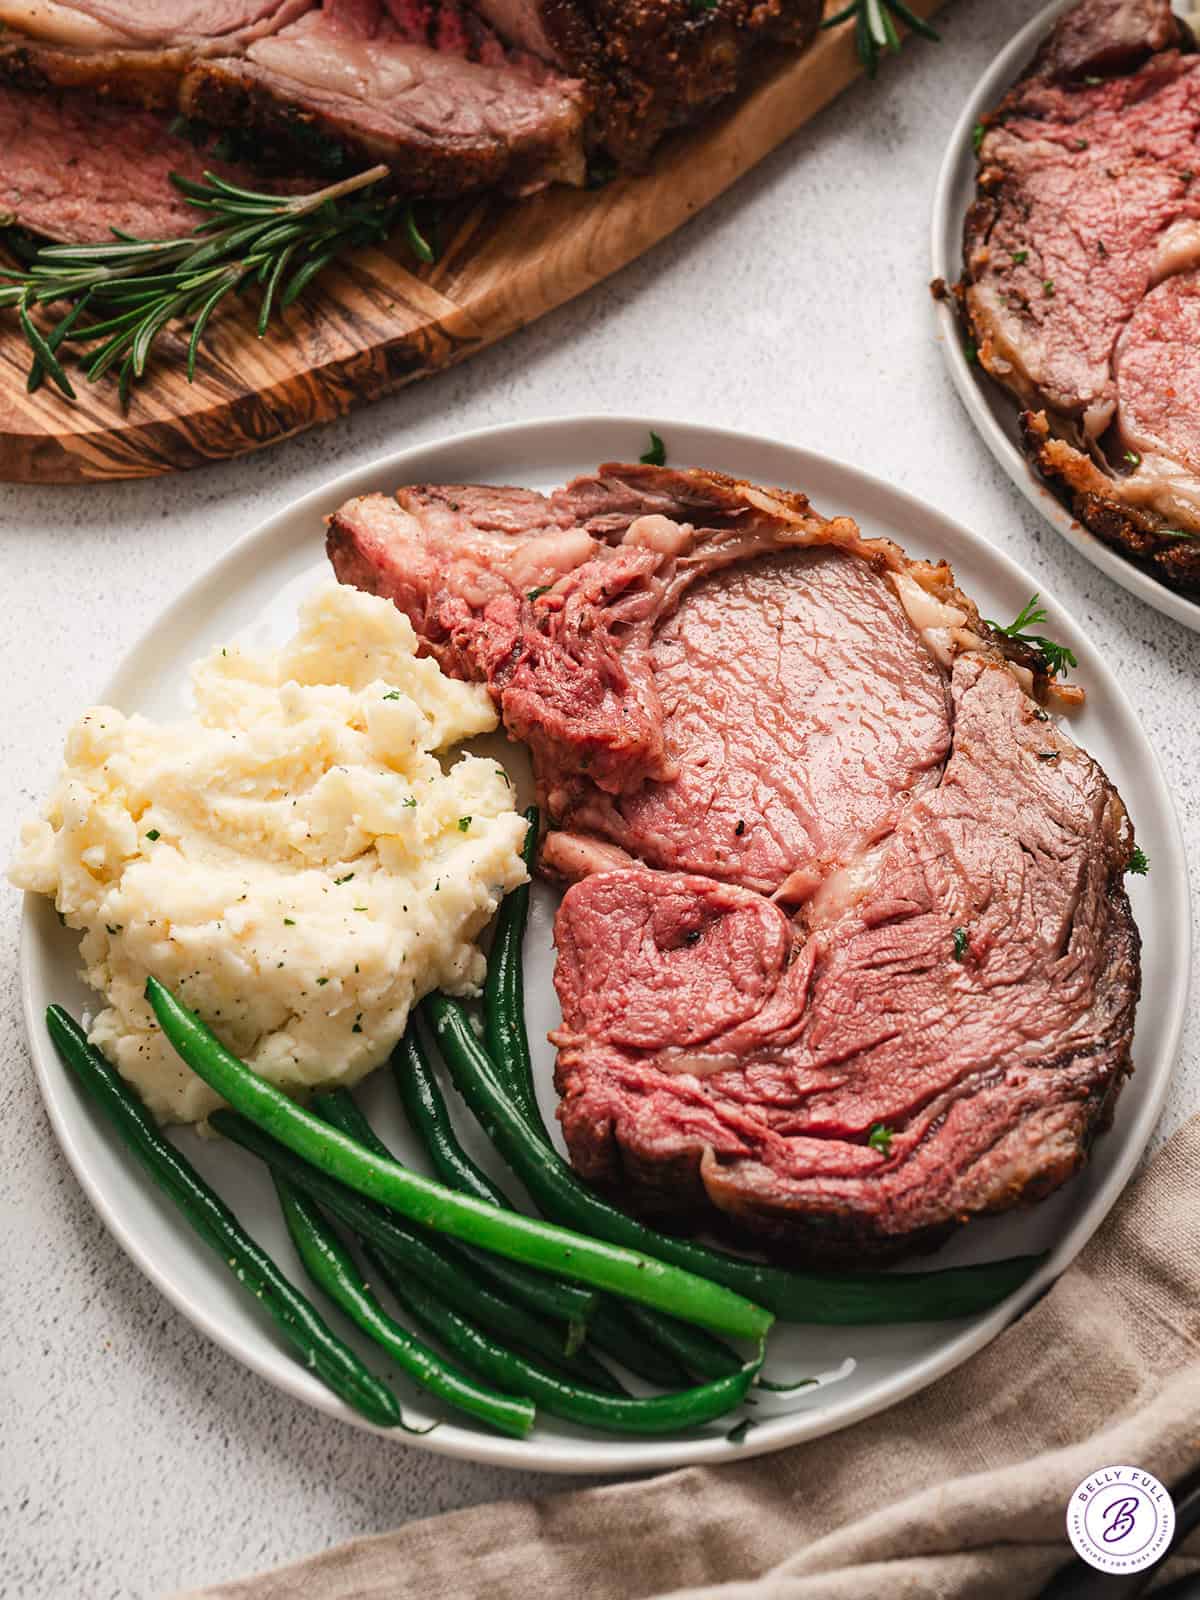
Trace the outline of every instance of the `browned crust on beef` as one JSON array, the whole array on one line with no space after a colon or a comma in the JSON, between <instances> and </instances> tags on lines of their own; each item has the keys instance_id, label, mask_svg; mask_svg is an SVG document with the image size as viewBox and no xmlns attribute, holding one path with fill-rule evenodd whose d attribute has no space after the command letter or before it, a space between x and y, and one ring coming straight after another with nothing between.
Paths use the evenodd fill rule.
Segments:
<instances>
[{"instance_id":1,"label":"browned crust on beef","mask_svg":"<svg viewBox=\"0 0 1200 1600\"><path fill-rule=\"evenodd\" d=\"M1056 495L1088 531L1169 586L1184 593L1200 594L1200 537L1171 537L1165 519L1153 511L1130 506L1115 497L1114 486L1090 458L1053 433L1047 413L1024 411L1019 418L1027 458Z\"/></svg>"},{"instance_id":2,"label":"browned crust on beef","mask_svg":"<svg viewBox=\"0 0 1200 1600\"><path fill-rule=\"evenodd\" d=\"M384 134L375 140L351 114L347 119L298 95L294 97L272 75L249 60L232 58L198 62L182 84L181 107L186 115L213 126L251 129L279 161L291 148L300 160L312 132L336 142L354 163L386 162L391 169L393 185L402 193L448 199L495 186L515 193L555 178L578 182L584 174L581 153L576 173L564 168L571 151L567 136L571 102L564 94L563 111L540 139L524 138L518 145L483 132L477 139L444 140L417 130L405 130L402 141Z\"/></svg>"},{"instance_id":3,"label":"browned crust on beef","mask_svg":"<svg viewBox=\"0 0 1200 1600\"><path fill-rule=\"evenodd\" d=\"M698 8L689 0L593 0L590 8L599 43L583 58L571 58L571 66L588 78L597 92L593 123L596 139L621 166L643 167L659 139L673 128L689 123L739 87L753 58L770 43L784 43L797 50L807 46L819 27L822 11L820 0L718 0L710 7Z\"/></svg>"},{"instance_id":4,"label":"browned crust on beef","mask_svg":"<svg viewBox=\"0 0 1200 1600\"><path fill-rule=\"evenodd\" d=\"M52 90L81 90L148 109L174 109L178 100L180 82L192 52L181 47L163 49L113 48L97 51L79 50L32 41L0 37L0 81L20 89L41 92Z\"/></svg>"}]
</instances>

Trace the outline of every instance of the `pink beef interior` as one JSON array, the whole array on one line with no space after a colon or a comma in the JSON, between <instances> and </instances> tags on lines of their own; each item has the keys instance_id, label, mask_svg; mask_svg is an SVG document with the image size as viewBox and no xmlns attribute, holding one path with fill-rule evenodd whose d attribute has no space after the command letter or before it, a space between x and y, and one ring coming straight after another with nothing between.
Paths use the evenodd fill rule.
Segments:
<instances>
[{"instance_id":1,"label":"pink beef interior","mask_svg":"<svg viewBox=\"0 0 1200 1600\"><path fill-rule=\"evenodd\" d=\"M144 238L173 237L190 232L202 217L168 180L172 171L198 181L210 169L235 182L261 186L247 170L220 160L171 131L168 118L159 113L106 104L81 96L34 96L0 86L0 144L5 154L0 166L0 214L9 212L31 231L65 241L111 240L113 227Z\"/></svg>"},{"instance_id":2,"label":"pink beef interior","mask_svg":"<svg viewBox=\"0 0 1200 1600\"><path fill-rule=\"evenodd\" d=\"M329 520L329 554L340 579L393 599L448 672L488 684L510 734L530 745L547 831L542 868L573 879L556 920L560 1113L573 1164L623 1205L678 1225L719 1224L782 1251L835 1261L893 1255L938 1241L966 1217L1042 1196L1076 1170L1109 1117L1128 1064L1139 978L1137 937L1121 882L1132 842L1123 806L1101 770L1038 708L945 568L927 568L843 518L820 518L801 494L761 489L709 472L613 464L548 496L513 488L417 486L351 501ZM917 592L920 633L900 599Z\"/></svg>"},{"instance_id":3,"label":"pink beef interior","mask_svg":"<svg viewBox=\"0 0 1200 1600\"><path fill-rule=\"evenodd\" d=\"M830 871L891 830L911 794L935 780L949 744L949 707L940 673L905 616L889 582L859 557L825 547L747 562L705 579L687 592L677 611L664 619L653 638L649 656L662 709L665 749L676 776L671 782L649 781L632 793L613 796L593 787L575 801L561 822L565 829L606 839L652 867L698 873L803 901Z\"/></svg>"},{"instance_id":4,"label":"pink beef interior","mask_svg":"<svg viewBox=\"0 0 1200 1600\"><path fill-rule=\"evenodd\" d=\"M1189 473L1200 479L1200 272L1194 271L1170 277L1145 296L1127 325L1118 344L1114 363L1122 431L1129 448L1140 455L1157 454L1182 466Z\"/></svg>"},{"instance_id":5,"label":"pink beef interior","mask_svg":"<svg viewBox=\"0 0 1200 1600\"><path fill-rule=\"evenodd\" d=\"M700 878L635 869L596 874L569 889L555 925L563 1025L556 1035L563 1129L575 1163L593 1182L641 1210L683 1221L708 1205L746 1231L803 1252L851 1259L935 1239L959 1218L1041 1196L1077 1169L1093 1130L1107 1119L1126 1068L1137 985L1137 938L1111 870L1121 847L1111 789L1093 760L1045 724L1006 668L963 657L955 670L955 748L940 786L912 802L870 875L808 929L759 896ZM878 1125L892 1130L888 1148L872 1148L868 1135Z\"/></svg>"}]
</instances>

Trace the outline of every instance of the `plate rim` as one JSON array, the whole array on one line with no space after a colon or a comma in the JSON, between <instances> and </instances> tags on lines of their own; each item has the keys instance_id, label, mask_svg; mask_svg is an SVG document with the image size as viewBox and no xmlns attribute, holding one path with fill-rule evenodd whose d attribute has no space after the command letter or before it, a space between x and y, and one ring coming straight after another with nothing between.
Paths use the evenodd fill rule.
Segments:
<instances>
[{"instance_id":1,"label":"plate rim","mask_svg":"<svg viewBox=\"0 0 1200 1600\"><path fill-rule=\"evenodd\" d=\"M19 984L28 1039L38 1085L56 1138L84 1193L117 1243L166 1298L217 1345L281 1391L342 1422L451 1458L544 1473L611 1475L751 1458L822 1436L883 1412L948 1373L985 1346L1048 1288L1090 1239L1131 1179L1160 1115L1178 1054L1185 1019L1192 933L1187 896L1179 894L1174 873L1174 920L1170 938L1177 955L1164 1040L1156 1063L1158 1075L1102 1185L1071 1221L1044 1263L1019 1289L932 1352L912 1360L906 1374L881 1382L879 1391L821 1409L768 1418L739 1445L720 1437L601 1441L571 1435L534 1443L506 1439L448 1420L423 1439L376 1427L357 1415L272 1341L257 1350L195 1298L179 1280L159 1271L98 1183L72 1135L67 1106L83 1096L51 1047L42 1025L42 1000L35 994L41 897L26 893L22 915ZM440 436L351 467L289 502L239 537L185 585L123 652L102 693L109 696L151 640L198 604L260 544L279 537L287 523L330 508L375 481L401 481L408 464L452 446L458 447L524 440L616 425L637 439L650 427L664 435L705 435L704 450L776 448L795 460L799 482L811 462L857 479L867 491L889 497L919 526L922 520L947 525L970 546L980 549L1007 580L1034 582L1019 561L928 501L840 458L767 435L696 421L610 411L533 418ZM1186 852L1175 799L1151 741L1101 649L1063 606L1055 607L1094 658L1087 668L1094 682L1141 735L1152 784L1160 799L1169 851L1186 882ZM1056 606L1054 595L1041 588L1048 605Z\"/></svg>"},{"instance_id":2,"label":"plate rim","mask_svg":"<svg viewBox=\"0 0 1200 1600\"><path fill-rule=\"evenodd\" d=\"M965 359L958 317L948 299L934 302L944 363L971 424L1022 495L1077 552L1136 598L1194 631L1200 632L1200 603L1174 591L1109 547L1072 515L1048 487L1040 481L987 402L985 386L995 382ZM930 225L932 278L953 286L962 271L961 246L950 241L961 238L962 219L952 202L970 151L970 135L982 112L990 110L1015 79L1058 16L1075 4L1077 0L1051 0L1001 50L975 82L953 127L937 173ZM1004 400L1016 408L1016 399L1004 393Z\"/></svg>"}]
</instances>

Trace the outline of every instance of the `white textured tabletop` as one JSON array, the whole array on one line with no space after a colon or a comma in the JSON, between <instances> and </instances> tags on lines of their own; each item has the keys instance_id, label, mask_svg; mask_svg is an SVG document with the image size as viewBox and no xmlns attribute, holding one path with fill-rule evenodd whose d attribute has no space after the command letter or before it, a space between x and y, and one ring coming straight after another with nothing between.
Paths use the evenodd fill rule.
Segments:
<instances>
[{"instance_id":1,"label":"white textured tabletop","mask_svg":"<svg viewBox=\"0 0 1200 1600\"><path fill-rule=\"evenodd\" d=\"M66 729L155 614L238 535L324 479L390 449L471 427L547 414L607 410L673 416L757 431L848 459L891 479L992 538L1036 573L1110 652L1162 758L1191 847L1200 829L1200 723L1195 712L1197 638L1134 600L1071 551L1012 488L976 438L943 370L926 283L931 186L953 121L976 76L1041 0L958 0L945 11L943 47L911 46L871 84L861 83L680 233L616 278L466 366L340 423L239 462L157 482L71 490L0 487L0 534L8 595L0 737L5 853L52 780ZM0 1518L0 1597L138 1597L241 1574L401 1521L500 1497L562 1491L569 1482L454 1463L340 1425L275 1392L198 1334L141 1275L104 1231L56 1148L33 1080L18 1003L17 948L20 898L0 890ZM1200 1009L1195 1004L1159 1138L1200 1106Z\"/></svg>"}]
</instances>

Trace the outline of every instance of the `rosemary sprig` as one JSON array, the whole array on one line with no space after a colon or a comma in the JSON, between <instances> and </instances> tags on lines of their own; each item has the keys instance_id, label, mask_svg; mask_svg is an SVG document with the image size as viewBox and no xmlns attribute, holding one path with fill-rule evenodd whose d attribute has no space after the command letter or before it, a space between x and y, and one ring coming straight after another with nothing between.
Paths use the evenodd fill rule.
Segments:
<instances>
[{"instance_id":1,"label":"rosemary sprig","mask_svg":"<svg viewBox=\"0 0 1200 1600\"><path fill-rule=\"evenodd\" d=\"M1027 630L1048 620L1048 615L1039 603L1039 594L1035 593L1012 622L1004 627L991 619L985 619L990 627L1002 634L1033 646L1043 654L1053 676L1065 678L1069 669L1077 667L1077 659L1069 648L1041 635Z\"/></svg>"},{"instance_id":2,"label":"rosemary sprig","mask_svg":"<svg viewBox=\"0 0 1200 1600\"><path fill-rule=\"evenodd\" d=\"M274 312L289 305L341 251L381 240L402 220L409 246L421 262L433 260L433 252L417 226L411 202L375 196L351 199L389 176L382 164L306 195L278 196L243 189L207 171L201 183L173 173L172 180L191 206L210 215L186 238L147 241L115 230L113 242L42 246L23 268L0 267L0 306L13 305L33 357L27 388L33 393L48 376L68 399L76 396L58 353L67 341L94 346L81 361L91 382L118 366L121 403L127 403L130 386L145 375L148 359L161 333L174 321L192 324L186 362L188 382L193 381L199 348L212 313L228 295L257 284L261 292L256 332L263 338ZM65 314L48 333L40 332L31 315L34 307L66 306Z\"/></svg>"},{"instance_id":3,"label":"rosemary sprig","mask_svg":"<svg viewBox=\"0 0 1200 1600\"><path fill-rule=\"evenodd\" d=\"M901 0L852 0L845 7L822 22L822 28L829 29L854 19L856 49L868 75L874 78L882 54L887 51L896 52L900 46L900 37L896 27L896 19L913 32L934 42L940 42L940 34L927 22L918 16Z\"/></svg>"}]
</instances>

